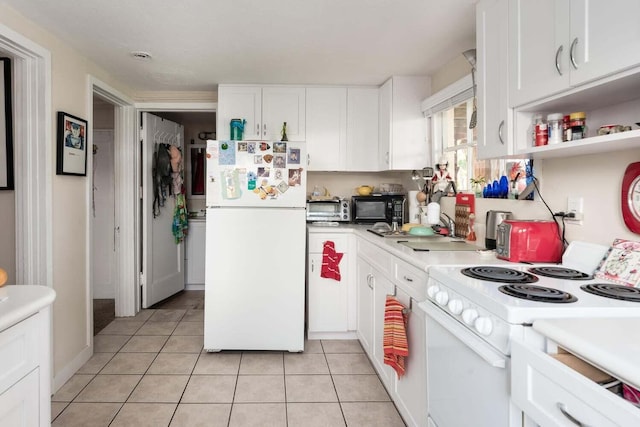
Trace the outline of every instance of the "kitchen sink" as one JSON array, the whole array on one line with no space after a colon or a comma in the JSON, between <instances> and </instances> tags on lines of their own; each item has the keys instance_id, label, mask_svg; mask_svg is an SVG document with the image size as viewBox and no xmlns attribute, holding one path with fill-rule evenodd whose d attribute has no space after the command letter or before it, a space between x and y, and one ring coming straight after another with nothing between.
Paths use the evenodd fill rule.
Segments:
<instances>
[{"instance_id":1,"label":"kitchen sink","mask_svg":"<svg viewBox=\"0 0 640 427\"><path fill-rule=\"evenodd\" d=\"M467 243L463 240L454 238L434 236L415 238L408 240L398 240L398 243L408 247L416 251L473 251L478 250L477 246Z\"/></svg>"}]
</instances>

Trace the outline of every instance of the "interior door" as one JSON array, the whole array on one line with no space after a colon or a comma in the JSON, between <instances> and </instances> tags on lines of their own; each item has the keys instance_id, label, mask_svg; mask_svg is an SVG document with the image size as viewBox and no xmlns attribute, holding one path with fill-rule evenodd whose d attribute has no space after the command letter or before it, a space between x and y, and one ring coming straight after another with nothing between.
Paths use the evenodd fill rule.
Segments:
<instances>
[{"instance_id":1,"label":"interior door","mask_svg":"<svg viewBox=\"0 0 640 427\"><path fill-rule=\"evenodd\" d=\"M176 245L172 230L173 221L176 202L175 197L168 192L163 206L158 207L154 218L154 194L153 159L156 145L161 143L175 145L182 149L184 134L183 126L149 113L142 113L143 178L142 241L142 307L147 308L160 301L184 289L184 241Z\"/></svg>"},{"instance_id":2,"label":"interior door","mask_svg":"<svg viewBox=\"0 0 640 427\"><path fill-rule=\"evenodd\" d=\"M92 249L92 260L93 268L92 286L94 299L115 299L116 293L116 259L118 248L116 244L115 211L114 160L114 133L112 129L100 130L93 129L93 143L96 148L93 158L93 183L92 187L93 207L92 226L93 230Z\"/></svg>"}]
</instances>

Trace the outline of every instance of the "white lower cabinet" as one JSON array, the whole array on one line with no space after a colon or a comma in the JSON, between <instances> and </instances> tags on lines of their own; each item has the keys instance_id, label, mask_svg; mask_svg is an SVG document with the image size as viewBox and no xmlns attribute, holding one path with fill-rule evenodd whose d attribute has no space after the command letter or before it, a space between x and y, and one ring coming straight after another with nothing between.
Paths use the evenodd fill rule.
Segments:
<instances>
[{"instance_id":1,"label":"white lower cabinet","mask_svg":"<svg viewBox=\"0 0 640 427\"><path fill-rule=\"evenodd\" d=\"M512 381L511 386L513 402L534 422L542 426L574 426L578 425L603 427L612 426L640 426L640 410L613 393L556 360L550 355L517 341L512 341Z\"/></svg>"},{"instance_id":2,"label":"white lower cabinet","mask_svg":"<svg viewBox=\"0 0 640 427\"><path fill-rule=\"evenodd\" d=\"M51 413L50 372L50 308L46 306L34 314L0 331L0 402L0 425L22 427L49 426ZM20 318L33 299L41 297L38 289L34 292L22 286L10 286L9 301L3 303L8 308L0 313L1 316ZM45 287L30 286L32 289ZM25 289L25 295L20 294Z\"/></svg>"},{"instance_id":3,"label":"white lower cabinet","mask_svg":"<svg viewBox=\"0 0 640 427\"><path fill-rule=\"evenodd\" d=\"M395 382L396 405L408 425L417 426L425 426L427 418L427 383L426 360L426 334L425 313L417 307L418 301L412 300L410 296L396 287L396 297L406 307L412 307L408 316L407 337L409 345L409 355L405 360L406 371L404 376Z\"/></svg>"},{"instance_id":4,"label":"white lower cabinet","mask_svg":"<svg viewBox=\"0 0 640 427\"><path fill-rule=\"evenodd\" d=\"M18 427L27 427L39 425L39 396L37 392L39 385L39 370L36 368L21 380L6 391L0 395L0 418L2 425Z\"/></svg>"},{"instance_id":5,"label":"white lower cabinet","mask_svg":"<svg viewBox=\"0 0 640 427\"><path fill-rule=\"evenodd\" d=\"M205 271L206 225L206 221L189 221L189 229L188 234L185 240L185 285L203 285L205 282Z\"/></svg>"},{"instance_id":6,"label":"white lower cabinet","mask_svg":"<svg viewBox=\"0 0 640 427\"><path fill-rule=\"evenodd\" d=\"M419 274L404 263L383 250L359 238L357 244L356 278L357 284L357 335L363 347L390 396L393 400L408 426L427 426L427 391L425 314L417 308L417 301L413 298L422 281L426 286L426 273ZM407 333L409 355L405 360L405 375L398 379L395 370L384 363L383 339L384 335L384 313L387 295L393 294L410 312L408 316Z\"/></svg>"},{"instance_id":7,"label":"white lower cabinet","mask_svg":"<svg viewBox=\"0 0 640 427\"><path fill-rule=\"evenodd\" d=\"M394 293L394 284L373 267L373 337L372 350L369 356L373 362L380 378L390 394L393 395L394 385L396 377L395 371L388 365L384 364L384 351L383 347L384 331L384 314L387 295Z\"/></svg>"},{"instance_id":8,"label":"white lower cabinet","mask_svg":"<svg viewBox=\"0 0 640 427\"><path fill-rule=\"evenodd\" d=\"M307 266L307 334L309 339L326 339L355 338L356 321L355 316L356 307L355 294L355 283L352 277L352 269L350 265L353 254L351 247L353 236L345 233L310 233ZM341 281L321 277L321 271L323 256L323 248L326 241L334 241L335 251L344 254L339 264Z\"/></svg>"}]
</instances>

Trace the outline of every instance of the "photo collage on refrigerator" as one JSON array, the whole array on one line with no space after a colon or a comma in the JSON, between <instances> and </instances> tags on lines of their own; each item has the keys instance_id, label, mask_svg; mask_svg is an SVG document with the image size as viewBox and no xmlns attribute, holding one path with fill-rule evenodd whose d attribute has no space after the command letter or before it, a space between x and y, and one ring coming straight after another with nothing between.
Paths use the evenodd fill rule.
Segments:
<instances>
[{"instance_id":1,"label":"photo collage on refrigerator","mask_svg":"<svg viewBox=\"0 0 640 427\"><path fill-rule=\"evenodd\" d=\"M230 140L228 141L217 141L209 146L207 150L207 158L216 162L220 167L220 185L221 195L223 199L231 200L241 198L245 191L256 195L256 199L261 200L277 199L281 195L285 193L292 187L304 185L301 164L301 149L288 146L288 142L242 141Z\"/></svg>"}]
</instances>

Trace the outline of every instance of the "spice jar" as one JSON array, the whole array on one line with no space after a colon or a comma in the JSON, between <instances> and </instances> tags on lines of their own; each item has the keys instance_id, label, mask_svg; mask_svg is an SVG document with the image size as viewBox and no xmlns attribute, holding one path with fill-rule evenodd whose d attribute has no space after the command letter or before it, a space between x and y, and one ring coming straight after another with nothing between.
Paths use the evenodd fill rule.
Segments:
<instances>
[{"instance_id":1,"label":"spice jar","mask_svg":"<svg viewBox=\"0 0 640 427\"><path fill-rule=\"evenodd\" d=\"M586 112L575 112L570 114L571 140L577 140L585 138L587 129L586 126Z\"/></svg>"},{"instance_id":2,"label":"spice jar","mask_svg":"<svg viewBox=\"0 0 640 427\"><path fill-rule=\"evenodd\" d=\"M533 146L542 146L547 145L548 139L548 134L547 125L546 121L541 114L537 114L533 116Z\"/></svg>"},{"instance_id":3,"label":"spice jar","mask_svg":"<svg viewBox=\"0 0 640 427\"><path fill-rule=\"evenodd\" d=\"M563 141L570 141L571 139L570 115L564 115L563 118Z\"/></svg>"},{"instance_id":4,"label":"spice jar","mask_svg":"<svg viewBox=\"0 0 640 427\"><path fill-rule=\"evenodd\" d=\"M548 144L554 144L561 143L563 140L563 114L559 113L549 114L547 118Z\"/></svg>"}]
</instances>

